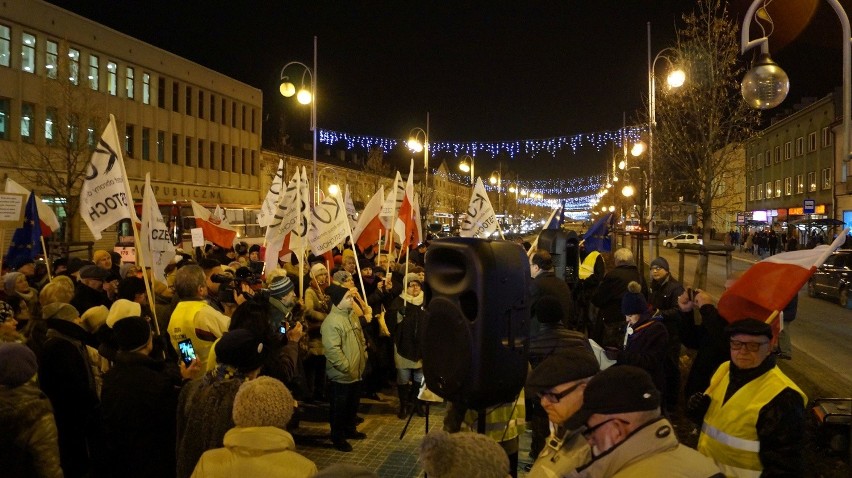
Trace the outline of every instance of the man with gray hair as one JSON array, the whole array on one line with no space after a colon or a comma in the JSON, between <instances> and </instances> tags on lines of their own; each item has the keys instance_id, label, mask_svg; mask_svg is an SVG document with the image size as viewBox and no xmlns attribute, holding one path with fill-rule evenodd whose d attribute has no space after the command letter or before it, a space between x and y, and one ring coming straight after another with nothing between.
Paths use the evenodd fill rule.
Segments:
<instances>
[{"instance_id":1,"label":"man with gray hair","mask_svg":"<svg viewBox=\"0 0 852 478\"><path fill-rule=\"evenodd\" d=\"M622 298L627 291L627 287L630 282L635 281L641 285L641 293L647 300L648 294L647 284L635 264L633 254L629 248L619 248L613 255L616 266L606 274L590 300L599 309L595 321L591 328L590 337L602 346L619 348L623 347L626 324L621 309Z\"/></svg>"},{"instance_id":2,"label":"man with gray hair","mask_svg":"<svg viewBox=\"0 0 852 478\"><path fill-rule=\"evenodd\" d=\"M197 265L187 265L177 270L175 274L174 287L180 301L175 308L171 316L168 327L168 331L172 345L175 350L179 350L178 342L190 339L196 352L201 370L205 370L208 355L215 341L219 338L228 330L230 323L230 318L215 309L207 303L207 279L202 268ZM237 300L246 300L242 296L238 296Z\"/></svg>"}]
</instances>

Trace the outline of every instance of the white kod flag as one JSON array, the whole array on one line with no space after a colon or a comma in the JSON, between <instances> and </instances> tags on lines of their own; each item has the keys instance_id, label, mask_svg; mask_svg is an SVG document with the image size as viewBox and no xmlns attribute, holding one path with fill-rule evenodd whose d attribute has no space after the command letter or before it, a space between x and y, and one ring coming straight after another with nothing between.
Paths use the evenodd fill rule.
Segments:
<instances>
[{"instance_id":1,"label":"white kod flag","mask_svg":"<svg viewBox=\"0 0 852 478\"><path fill-rule=\"evenodd\" d=\"M81 197L80 212L84 221L91 231L96 240L100 240L102 231L122 219L135 219L135 212L132 207L133 202L126 177L121 150L121 143L119 139L113 115L110 115L110 120L101 137L92 155L91 160L86 169L81 190Z\"/></svg>"},{"instance_id":2,"label":"white kod flag","mask_svg":"<svg viewBox=\"0 0 852 478\"><path fill-rule=\"evenodd\" d=\"M460 227L460 237L477 237L488 238L497 228L497 218L481 179L478 177L476 181L472 196L464 218Z\"/></svg>"},{"instance_id":3,"label":"white kod flag","mask_svg":"<svg viewBox=\"0 0 852 478\"><path fill-rule=\"evenodd\" d=\"M347 220L348 220L342 198L339 194L327 196L323 201L315 206L311 215L311 223L308 232L308 240L315 255L321 255L344 241L348 233Z\"/></svg>"},{"instance_id":4,"label":"white kod flag","mask_svg":"<svg viewBox=\"0 0 852 478\"><path fill-rule=\"evenodd\" d=\"M267 271L273 271L277 265L277 261L287 236L298 224L300 220L299 214L301 206L299 197L301 176L298 169L285 189L281 192L283 196L277 205L276 213L267 229L265 237L266 246L265 259Z\"/></svg>"},{"instance_id":5,"label":"white kod flag","mask_svg":"<svg viewBox=\"0 0 852 478\"><path fill-rule=\"evenodd\" d=\"M350 192L349 185L346 183L345 190L344 202L346 209L346 211L350 225L353 230L357 224L358 220L358 213L354 205Z\"/></svg>"},{"instance_id":6,"label":"white kod flag","mask_svg":"<svg viewBox=\"0 0 852 478\"><path fill-rule=\"evenodd\" d=\"M259 226L264 227L269 226L277 210L279 202L281 198L280 194L282 190L283 182L284 167L283 158L279 162L278 168L257 217L257 222Z\"/></svg>"},{"instance_id":7,"label":"white kod flag","mask_svg":"<svg viewBox=\"0 0 852 478\"><path fill-rule=\"evenodd\" d=\"M152 267L155 278L163 282L166 281L164 269L172 260L176 253L167 227L154 195L150 182L150 173L146 173L142 210L141 247L141 252L146 257L145 264Z\"/></svg>"},{"instance_id":8,"label":"white kod flag","mask_svg":"<svg viewBox=\"0 0 852 478\"><path fill-rule=\"evenodd\" d=\"M380 219L386 230L390 229L396 218L396 215L405 193L405 189L406 183L403 182L399 171L397 171L395 181L384 201L380 215Z\"/></svg>"}]
</instances>

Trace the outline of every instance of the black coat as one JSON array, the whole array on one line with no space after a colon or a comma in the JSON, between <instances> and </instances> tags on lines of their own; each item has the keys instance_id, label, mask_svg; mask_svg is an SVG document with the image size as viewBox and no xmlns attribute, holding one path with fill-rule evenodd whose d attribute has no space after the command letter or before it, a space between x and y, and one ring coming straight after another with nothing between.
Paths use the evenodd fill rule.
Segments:
<instances>
[{"instance_id":1,"label":"black coat","mask_svg":"<svg viewBox=\"0 0 852 478\"><path fill-rule=\"evenodd\" d=\"M700 308L701 321L700 325L695 323L693 314L687 315L687 320L683 321L682 337L683 345L697 351L688 375L683 396L688 397L697 392L704 392L709 385L712 377L718 367L724 362L730 360L730 352L725 328L728 324L718 313L716 307L710 304L706 304Z\"/></svg>"},{"instance_id":2,"label":"black coat","mask_svg":"<svg viewBox=\"0 0 852 478\"><path fill-rule=\"evenodd\" d=\"M628 284L632 281L638 282L642 287L642 292L643 296L648 297L648 288L645 280L640 274L637 267L633 265L622 265L614 268L605 275L592 298L592 303L599 308L598 319L606 323L615 323L624 322L624 316L621 312L621 305L622 299L627 290Z\"/></svg>"},{"instance_id":3,"label":"black coat","mask_svg":"<svg viewBox=\"0 0 852 478\"><path fill-rule=\"evenodd\" d=\"M683 321L678 303L679 296L683 294L684 289L682 285L678 282L669 274L660 284L654 280L651 281L649 294L649 303L651 307L652 315L659 318L665 326L669 335L669 350L671 355L677 357L680 352L681 340L680 338Z\"/></svg>"},{"instance_id":4,"label":"black coat","mask_svg":"<svg viewBox=\"0 0 852 478\"><path fill-rule=\"evenodd\" d=\"M175 476L175 439L177 403L182 381L176 365L155 360L138 353L119 352L114 367L104 375L102 397L102 410L108 449L109 468L115 475L132 477Z\"/></svg>"},{"instance_id":5,"label":"black coat","mask_svg":"<svg viewBox=\"0 0 852 478\"><path fill-rule=\"evenodd\" d=\"M530 337L528 349L528 359L533 369L537 366L545 359L551 355L568 349L575 348L586 350L593 354L590 344L583 334L577 331L570 330L562 324L558 323L547 323L541 324L541 328L536 336Z\"/></svg>"},{"instance_id":6,"label":"black coat","mask_svg":"<svg viewBox=\"0 0 852 478\"><path fill-rule=\"evenodd\" d=\"M668 334L664 325L659 321L643 316L637 323L632 325L633 333L629 335L624 350L620 351L617 356L618 364L637 366L647 371L651 376L655 385L663 395L666 391L664 363L667 357Z\"/></svg>"},{"instance_id":7,"label":"black coat","mask_svg":"<svg viewBox=\"0 0 852 478\"><path fill-rule=\"evenodd\" d=\"M551 271L545 271L535 277L530 285L530 298L531 310L535 311L536 302L543 297L548 296L553 297L559 300L563 314L562 323L569 328L576 330L577 328L576 318L574 315L572 293L566 282L558 277ZM541 326L541 324L536 317L531 317L531 325L530 336L535 336Z\"/></svg>"}]
</instances>

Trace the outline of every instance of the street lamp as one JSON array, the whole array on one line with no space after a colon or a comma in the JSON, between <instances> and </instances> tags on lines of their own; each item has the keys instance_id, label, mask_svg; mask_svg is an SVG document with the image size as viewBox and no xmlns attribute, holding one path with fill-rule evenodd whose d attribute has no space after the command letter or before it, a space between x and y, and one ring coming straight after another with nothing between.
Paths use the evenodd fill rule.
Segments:
<instances>
[{"instance_id":1,"label":"street lamp","mask_svg":"<svg viewBox=\"0 0 852 478\"><path fill-rule=\"evenodd\" d=\"M330 171L335 172L336 168L332 166L325 166L320 169L317 178L317 190L318 192L322 190L322 176L326 171ZM336 182L327 183L328 185L326 189L330 196L335 196L341 191L340 187ZM331 180L333 181L336 179L343 179L341 178L335 178Z\"/></svg>"},{"instance_id":2,"label":"street lamp","mask_svg":"<svg viewBox=\"0 0 852 478\"><path fill-rule=\"evenodd\" d=\"M498 209L505 217L505 210L503 209L502 186L502 163L498 163L498 170L492 172L490 176L489 181L492 186L496 186L497 190Z\"/></svg>"},{"instance_id":3,"label":"street lamp","mask_svg":"<svg viewBox=\"0 0 852 478\"><path fill-rule=\"evenodd\" d=\"M424 152L424 168L425 172L424 179L424 188L428 186L428 172L429 150L429 114L427 111L426 130L418 127L412 128L409 133L409 138L407 144L408 148L414 153Z\"/></svg>"},{"instance_id":4,"label":"street lamp","mask_svg":"<svg viewBox=\"0 0 852 478\"><path fill-rule=\"evenodd\" d=\"M754 0L744 17L741 33L741 53L744 54L749 49L760 46L760 55L755 66L746 73L742 85L742 95L750 106L762 109L774 108L784 101L789 89L789 81L785 72L773 62L769 56L768 37L764 36L755 40L750 40L750 25L759 7L764 4L764 0ZM842 91L844 146L842 164L842 182L846 182L848 164L852 142L850 131L852 127L852 74L849 67L852 63L852 47L850 43L852 32L847 14L838 0L826 0L832 7L837 15L842 28L843 93Z\"/></svg>"},{"instance_id":5,"label":"street lamp","mask_svg":"<svg viewBox=\"0 0 852 478\"><path fill-rule=\"evenodd\" d=\"M312 69L303 63L296 61L292 61L284 65L281 70L280 75L280 83L279 90L282 96L289 98L295 94L299 103L305 105L310 104L310 129L312 132L312 161L313 165L312 172L313 192L314 196L312 201L315 205L319 194L319 190L317 172L317 148L316 103L317 37L314 35L313 65ZM295 85L289 76L285 74L285 70L292 66L297 66L303 68L300 86L298 93ZM310 80L306 89L306 76Z\"/></svg>"},{"instance_id":6,"label":"street lamp","mask_svg":"<svg viewBox=\"0 0 852 478\"><path fill-rule=\"evenodd\" d=\"M475 166L474 161L474 157L466 154L460 157L459 169L463 172L469 172L470 176L470 184L472 188L474 185L474 168Z\"/></svg>"},{"instance_id":7,"label":"street lamp","mask_svg":"<svg viewBox=\"0 0 852 478\"><path fill-rule=\"evenodd\" d=\"M676 51L671 48L666 48L658 52L652 60L651 33L651 23L647 22L648 87L649 105L648 157L649 163L648 210L648 219L649 227L652 227L653 213L653 193L654 171L653 141L656 124L656 83L655 70L656 64L659 59L664 59L669 63L670 71L667 77L667 85L671 88L678 88L682 86L686 80L686 76L685 72L676 66L669 57L664 54L669 51Z\"/></svg>"}]
</instances>

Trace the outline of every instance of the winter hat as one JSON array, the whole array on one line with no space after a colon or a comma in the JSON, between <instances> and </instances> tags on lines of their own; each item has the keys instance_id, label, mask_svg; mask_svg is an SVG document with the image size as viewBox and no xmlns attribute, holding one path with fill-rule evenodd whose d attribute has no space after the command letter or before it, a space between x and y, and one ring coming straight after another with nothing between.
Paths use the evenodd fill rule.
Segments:
<instances>
[{"instance_id":1,"label":"winter hat","mask_svg":"<svg viewBox=\"0 0 852 478\"><path fill-rule=\"evenodd\" d=\"M261 246L257 244L254 244L249 247L249 253L256 252L260 252L261 250Z\"/></svg>"},{"instance_id":2,"label":"winter hat","mask_svg":"<svg viewBox=\"0 0 852 478\"><path fill-rule=\"evenodd\" d=\"M127 274L131 269L138 270L138 268L135 264L127 262L120 264L119 271L119 275L121 279L125 279L127 276Z\"/></svg>"},{"instance_id":3,"label":"winter hat","mask_svg":"<svg viewBox=\"0 0 852 478\"><path fill-rule=\"evenodd\" d=\"M112 257L108 251L104 250L98 250L93 253L92 260L96 263L102 259L109 257L111 259Z\"/></svg>"},{"instance_id":4,"label":"winter hat","mask_svg":"<svg viewBox=\"0 0 852 478\"><path fill-rule=\"evenodd\" d=\"M337 463L324 468L314 475L314 478L380 478L377 474L371 470L360 465Z\"/></svg>"},{"instance_id":5,"label":"winter hat","mask_svg":"<svg viewBox=\"0 0 852 478\"><path fill-rule=\"evenodd\" d=\"M122 318L115 322L112 327L114 334L115 340L121 351L134 351L146 345L151 335L151 330L149 324L143 317L136 316Z\"/></svg>"},{"instance_id":6,"label":"winter hat","mask_svg":"<svg viewBox=\"0 0 852 478\"><path fill-rule=\"evenodd\" d=\"M418 273L411 272L407 274L406 273L404 280L404 287L408 288L409 282L413 281L416 282L422 286L422 281Z\"/></svg>"},{"instance_id":7,"label":"winter hat","mask_svg":"<svg viewBox=\"0 0 852 478\"><path fill-rule=\"evenodd\" d=\"M485 478L506 478L509 473L509 459L502 447L493 439L485 435L472 432L462 432L450 434L442 430L436 429L427 434L420 443L419 454L423 468L427 475L433 478L476 477Z\"/></svg>"},{"instance_id":8,"label":"winter hat","mask_svg":"<svg viewBox=\"0 0 852 478\"><path fill-rule=\"evenodd\" d=\"M562 321L564 317L564 312L560 300L553 296L543 296L533 304L532 311L536 319L541 323L556 323Z\"/></svg>"},{"instance_id":9,"label":"winter hat","mask_svg":"<svg viewBox=\"0 0 852 478\"><path fill-rule=\"evenodd\" d=\"M321 263L316 263L312 265L310 269L310 273L311 277L315 277L321 274L328 274L328 271L326 267Z\"/></svg>"},{"instance_id":10,"label":"winter hat","mask_svg":"<svg viewBox=\"0 0 852 478\"><path fill-rule=\"evenodd\" d=\"M214 349L216 356L218 362L236 367L242 371L250 371L258 369L263 363L267 352L261 340L256 337L252 332L246 329L238 329L225 333L215 345Z\"/></svg>"},{"instance_id":11,"label":"winter hat","mask_svg":"<svg viewBox=\"0 0 852 478\"><path fill-rule=\"evenodd\" d=\"M116 322L124 318L134 316L141 316L141 304L125 299L117 299L112 305L107 316L106 321L107 326L113 328Z\"/></svg>"},{"instance_id":12,"label":"winter hat","mask_svg":"<svg viewBox=\"0 0 852 478\"><path fill-rule=\"evenodd\" d=\"M655 266L663 269L669 272L670 270L669 263L664 257L660 256L656 258L650 263L650 268L654 268Z\"/></svg>"},{"instance_id":13,"label":"winter hat","mask_svg":"<svg viewBox=\"0 0 852 478\"><path fill-rule=\"evenodd\" d=\"M256 427L269 426L284 429L294 413L295 402L291 393L282 382L274 378L266 376L262 376L255 379L244 382L240 387L235 397L232 412L234 423L237 427Z\"/></svg>"},{"instance_id":14,"label":"winter hat","mask_svg":"<svg viewBox=\"0 0 852 478\"><path fill-rule=\"evenodd\" d=\"M648 304L641 292L641 287L639 283L635 281L631 281L628 285L628 290L622 298L622 314L626 316L629 315L642 314L648 311Z\"/></svg>"},{"instance_id":15,"label":"winter hat","mask_svg":"<svg viewBox=\"0 0 852 478\"><path fill-rule=\"evenodd\" d=\"M596 414L613 414L653 410L660 407L660 393L656 388L649 373L638 367L626 365L618 365L606 369L595 375L588 383L584 391L583 404L579 411L569 419L568 428L576 428L585 425L591 415Z\"/></svg>"},{"instance_id":16,"label":"winter hat","mask_svg":"<svg viewBox=\"0 0 852 478\"><path fill-rule=\"evenodd\" d=\"M527 378L525 389L526 396L533 397L541 392L562 384L594 376L600 371L599 364L593 353L588 350L580 348L569 348L553 354L536 366Z\"/></svg>"},{"instance_id":17,"label":"winter hat","mask_svg":"<svg viewBox=\"0 0 852 478\"><path fill-rule=\"evenodd\" d=\"M345 295L349 290L349 289L343 287L335 284L332 284L326 288L325 293L330 296L333 305L338 306Z\"/></svg>"},{"instance_id":18,"label":"winter hat","mask_svg":"<svg viewBox=\"0 0 852 478\"><path fill-rule=\"evenodd\" d=\"M270 283L269 288L270 297L274 297L279 299L282 298L294 290L294 285L292 281L286 275L277 277Z\"/></svg>"},{"instance_id":19,"label":"winter hat","mask_svg":"<svg viewBox=\"0 0 852 478\"><path fill-rule=\"evenodd\" d=\"M19 276L23 276L23 274L19 272L8 272L3 278L5 291L7 295L14 295L15 289L15 284Z\"/></svg>"},{"instance_id":20,"label":"winter hat","mask_svg":"<svg viewBox=\"0 0 852 478\"><path fill-rule=\"evenodd\" d=\"M770 325L757 319L747 318L732 323L726 327L725 331L728 337L741 334L756 336L765 336L772 340L772 330Z\"/></svg>"},{"instance_id":21,"label":"winter hat","mask_svg":"<svg viewBox=\"0 0 852 478\"><path fill-rule=\"evenodd\" d=\"M14 311L12 307L7 303L3 301L0 301L0 323L4 322L14 317Z\"/></svg>"},{"instance_id":22,"label":"winter hat","mask_svg":"<svg viewBox=\"0 0 852 478\"><path fill-rule=\"evenodd\" d=\"M333 274L333 281L338 284L341 284L350 280L353 280L352 274L344 270L339 270Z\"/></svg>"},{"instance_id":23,"label":"winter hat","mask_svg":"<svg viewBox=\"0 0 852 478\"><path fill-rule=\"evenodd\" d=\"M44 307L53 303L69 303L73 299L74 293L73 283L69 284L59 280L63 278L70 280L67 276L57 276L51 281L44 285L44 286L39 293L39 303Z\"/></svg>"},{"instance_id":24,"label":"winter hat","mask_svg":"<svg viewBox=\"0 0 852 478\"><path fill-rule=\"evenodd\" d=\"M42 317L45 319L58 319L73 322L77 320L80 316L79 312L71 305L67 303L52 303L42 308Z\"/></svg>"},{"instance_id":25,"label":"winter hat","mask_svg":"<svg viewBox=\"0 0 852 478\"><path fill-rule=\"evenodd\" d=\"M102 281L106 281L110 273L110 272L95 265L86 265L80 269L79 274L79 279L94 279Z\"/></svg>"},{"instance_id":26,"label":"winter hat","mask_svg":"<svg viewBox=\"0 0 852 478\"><path fill-rule=\"evenodd\" d=\"M67 268L66 272L70 275L77 273L86 265L94 265L91 261L84 260L80 258L76 257L71 257L68 261Z\"/></svg>"},{"instance_id":27,"label":"winter hat","mask_svg":"<svg viewBox=\"0 0 852 478\"><path fill-rule=\"evenodd\" d=\"M0 346L0 385L10 388L15 388L29 381L38 372L38 366L36 357L33 351L23 344L15 343L2 343Z\"/></svg>"},{"instance_id":28,"label":"winter hat","mask_svg":"<svg viewBox=\"0 0 852 478\"><path fill-rule=\"evenodd\" d=\"M93 333L106 323L109 313L109 309L103 305L92 307L85 311L80 317L82 320L82 325L88 332Z\"/></svg>"}]
</instances>

